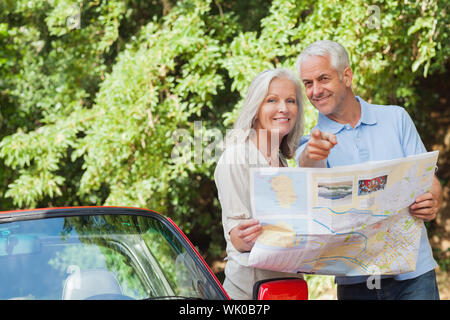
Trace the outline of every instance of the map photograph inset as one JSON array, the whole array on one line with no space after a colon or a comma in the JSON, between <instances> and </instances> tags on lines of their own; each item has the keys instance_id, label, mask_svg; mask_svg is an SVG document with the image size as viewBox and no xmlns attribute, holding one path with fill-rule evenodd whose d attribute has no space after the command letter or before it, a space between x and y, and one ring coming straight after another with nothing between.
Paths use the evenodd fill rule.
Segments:
<instances>
[{"instance_id":1,"label":"map photograph inset","mask_svg":"<svg viewBox=\"0 0 450 320\"><path fill-rule=\"evenodd\" d=\"M380 176L370 179L364 179L358 180L358 195L367 195L373 192L379 191L380 190L384 190L385 187L387 182L388 175L382 175L384 176Z\"/></svg>"},{"instance_id":2,"label":"map photograph inset","mask_svg":"<svg viewBox=\"0 0 450 320\"><path fill-rule=\"evenodd\" d=\"M317 205L327 207L335 206L348 205L352 204L353 190L353 179L349 180L339 181L334 180L330 181L319 181L317 184Z\"/></svg>"}]
</instances>

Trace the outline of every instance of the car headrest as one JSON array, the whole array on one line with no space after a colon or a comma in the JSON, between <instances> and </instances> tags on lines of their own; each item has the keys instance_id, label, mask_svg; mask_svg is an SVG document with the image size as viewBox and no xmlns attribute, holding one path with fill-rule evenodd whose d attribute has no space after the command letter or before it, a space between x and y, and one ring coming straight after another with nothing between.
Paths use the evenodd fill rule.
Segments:
<instances>
[{"instance_id":1,"label":"car headrest","mask_svg":"<svg viewBox=\"0 0 450 320\"><path fill-rule=\"evenodd\" d=\"M64 300L84 300L95 296L113 294L121 295L122 291L118 282L114 274L106 270L86 270L84 271L78 270L70 274L65 281L63 289L62 298Z\"/></svg>"}]
</instances>

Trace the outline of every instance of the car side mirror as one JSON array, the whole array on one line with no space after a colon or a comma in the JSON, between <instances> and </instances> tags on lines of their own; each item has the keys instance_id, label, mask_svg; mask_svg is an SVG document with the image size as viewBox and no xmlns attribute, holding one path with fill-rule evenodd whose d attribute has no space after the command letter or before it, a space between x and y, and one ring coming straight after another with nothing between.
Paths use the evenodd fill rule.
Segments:
<instances>
[{"instance_id":1,"label":"car side mirror","mask_svg":"<svg viewBox=\"0 0 450 320\"><path fill-rule=\"evenodd\" d=\"M306 281L302 279L298 278L282 278L278 279L272 279L262 280L255 283L253 289L253 299L256 300L308 300L308 289Z\"/></svg>"}]
</instances>

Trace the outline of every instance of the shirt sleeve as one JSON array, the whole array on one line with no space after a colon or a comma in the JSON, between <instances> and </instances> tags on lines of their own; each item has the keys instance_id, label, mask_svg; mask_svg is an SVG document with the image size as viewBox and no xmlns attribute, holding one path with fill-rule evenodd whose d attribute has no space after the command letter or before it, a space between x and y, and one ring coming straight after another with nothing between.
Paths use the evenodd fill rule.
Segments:
<instances>
[{"instance_id":1,"label":"shirt sleeve","mask_svg":"<svg viewBox=\"0 0 450 320\"><path fill-rule=\"evenodd\" d=\"M413 122L411 118L405 109L401 108L401 120L402 136L401 134L402 139L401 141L404 153L407 156L419 154L427 152L427 151L421 139Z\"/></svg>"},{"instance_id":2,"label":"shirt sleeve","mask_svg":"<svg viewBox=\"0 0 450 320\"><path fill-rule=\"evenodd\" d=\"M214 175L216 185L219 199L222 209L222 221L224 230L225 238L229 240L229 232L243 220L251 218L251 210L249 190L249 165L238 159L241 157L239 150L235 148L230 148L224 152L216 167ZM236 159L239 161L225 161L227 159Z\"/></svg>"}]
</instances>

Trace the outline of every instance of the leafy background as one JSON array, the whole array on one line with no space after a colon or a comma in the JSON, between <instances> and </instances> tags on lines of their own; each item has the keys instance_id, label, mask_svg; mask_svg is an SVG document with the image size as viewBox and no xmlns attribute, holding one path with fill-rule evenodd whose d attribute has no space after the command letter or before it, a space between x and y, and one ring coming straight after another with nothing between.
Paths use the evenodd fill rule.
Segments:
<instances>
[{"instance_id":1,"label":"leafy background","mask_svg":"<svg viewBox=\"0 0 450 320\"><path fill-rule=\"evenodd\" d=\"M215 161L198 155L212 143L211 137L231 127L251 79L262 70L275 67L295 68L295 60L305 46L321 38L341 42L351 54L355 92L370 102L402 105L410 112L428 150L440 150L438 175L444 187L444 205L437 219L427 225L435 255L438 260L441 295L448 298L449 283L447 272L450 266L450 171L450 125L448 68L449 46L449 21L446 0L409 1L375 0L370 2L359 0L340 1L326 0L246 0L124 0L92 1L50 0L0 0L0 210L56 206L101 205L135 206L153 209L170 217L179 224L221 277L224 244L220 208L213 178ZM318 113L306 103L306 134L315 123ZM331 281L310 279L318 298L323 288L333 286ZM171 156L174 149L182 145L187 152L185 158ZM181 142L172 135L181 131L188 137Z\"/></svg>"}]
</instances>

